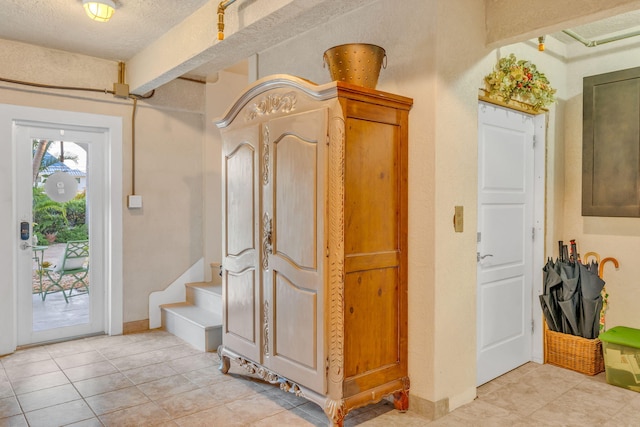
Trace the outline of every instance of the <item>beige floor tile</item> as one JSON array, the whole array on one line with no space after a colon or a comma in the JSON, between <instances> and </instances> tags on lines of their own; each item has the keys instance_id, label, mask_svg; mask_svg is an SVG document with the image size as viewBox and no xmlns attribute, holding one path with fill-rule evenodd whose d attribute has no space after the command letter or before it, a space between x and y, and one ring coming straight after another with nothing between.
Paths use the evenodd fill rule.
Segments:
<instances>
[{"instance_id":1,"label":"beige floor tile","mask_svg":"<svg viewBox=\"0 0 640 427\"><path fill-rule=\"evenodd\" d=\"M20 414L21 415L16 415L11 417L5 418L0 418L0 427L28 427L28 424L24 415Z\"/></svg>"},{"instance_id":2,"label":"beige floor tile","mask_svg":"<svg viewBox=\"0 0 640 427\"><path fill-rule=\"evenodd\" d=\"M18 351L12 354L6 356L0 357L0 364L5 367L13 366L45 360L51 359L51 357L47 350L41 347L36 347L34 348L26 349Z\"/></svg>"},{"instance_id":3,"label":"beige floor tile","mask_svg":"<svg viewBox=\"0 0 640 427\"><path fill-rule=\"evenodd\" d=\"M4 379L6 380L0 380L0 398L2 398L9 397L14 395L14 393L10 383L8 379Z\"/></svg>"},{"instance_id":4,"label":"beige floor tile","mask_svg":"<svg viewBox=\"0 0 640 427\"><path fill-rule=\"evenodd\" d=\"M480 400L477 400L473 402L456 409L456 410L446 416L447 420L440 421L443 425L459 425L460 421L464 425L484 426L488 427L499 426L532 426L536 424L530 421L524 416L515 413L495 406L491 404Z\"/></svg>"},{"instance_id":5,"label":"beige floor tile","mask_svg":"<svg viewBox=\"0 0 640 427\"><path fill-rule=\"evenodd\" d=\"M100 350L101 354L108 359L115 359L149 352L158 349L167 347L161 341L149 340L139 342L135 342L119 346L110 346Z\"/></svg>"},{"instance_id":6,"label":"beige floor tile","mask_svg":"<svg viewBox=\"0 0 640 427\"><path fill-rule=\"evenodd\" d=\"M65 375L73 382L79 381L114 373L118 372L117 368L107 361L98 362L67 369L64 370Z\"/></svg>"},{"instance_id":7,"label":"beige floor tile","mask_svg":"<svg viewBox=\"0 0 640 427\"><path fill-rule=\"evenodd\" d=\"M168 363L165 362L124 371L122 373L136 385L145 383L179 374L174 369L170 367Z\"/></svg>"},{"instance_id":8,"label":"beige floor tile","mask_svg":"<svg viewBox=\"0 0 640 427\"><path fill-rule=\"evenodd\" d=\"M205 388L213 397L213 399L221 403L225 403L230 402L248 395L254 394L256 391L244 382L243 381L234 379L235 380L219 383Z\"/></svg>"},{"instance_id":9,"label":"beige floor tile","mask_svg":"<svg viewBox=\"0 0 640 427\"><path fill-rule=\"evenodd\" d=\"M206 369L217 370L219 365L217 357L213 358L211 353L197 353L195 354L174 359L168 362L171 367L179 373L183 373L206 368Z\"/></svg>"},{"instance_id":10,"label":"beige floor tile","mask_svg":"<svg viewBox=\"0 0 640 427\"><path fill-rule=\"evenodd\" d=\"M80 399L82 399L72 384L65 384L63 385L57 386L41 390L19 395L18 400L23 411L26 412L32 411Z\"/></svg>"},{"instance_id":11,"label":"beige floor tile","mask_svg":"<svg viewBox=\"0 0 640 427\"><path fill-rule=\"evenodd\" d=\"M66 425L65 427L103 427L103 425L98 418L93 418L81 421L71 424Z\"/></svg>"},{"instance_id":12,"label":"beige floor tile","mask_svg":"<svg viewBox=\"0 0 640 427\"><path fill-rule=\"evenodd\" d=\"M168 361L191 355L198 353L198 350L184 344L182 345L169 347L118 358L110 359L115 366L122 371L133 369Z\"/></svg>"},{"instance_id":13,"label":"beige floor tile","mask_svg":"<svg viewBox=\"0 0 640 427\"><path fill-rule=\"evenodd\" d=\"M261 419L269 417L283 411L293 408L294 407L284 400L273 400L260 393L258 394L254 394L237 399L224 405L232 411L238 413L243 413L244 416L251 421L257 421Z\"/></svg>"},{"instance_id":14,"label":"beige floor tile","mask_svg":"<svg viewBox=\"0 0 640 427\"><path fill-rule=\"evenodd\" d=\"M0 400L0 418L4 418L13 416L18 415L22 412L16 397L12 396L13 397L7 397Z\"/></svg>"},{"instance_id":15,"label":"beige floor tile","mask_svg":"<svg viewBox=\"0 0 640 427\"><path fill-rule=\"evenodd\" d=\"M134 385L129 379L119 372L106 375L75 382L74 385L83 397L88 397L130 387Z\"/></svg>"},{"instance_id":16,"label":"beige floor tile","mask_svg":"<svg viewBox=\"0 0 640 427\"><path fill-rule=\"evenodd\" d=\"M163 422L170 421L169 415L155 403L150 402L145 404L140 405L109 413L101 416L100 419L105 427L126 427L149 426L155 426Z\"/></svg>"},{"instance_id":17,"label":"beige floor tile","mask_svg":"<svg viewBox=\"0 0 640 427\"><path fill-rule=\"evenodd\" d=\"M198 386L181 375L173 375L175 376L168 377L150 382L139 385L138 388L148 397L152 400L157 400L174 395L186 392L198 388Z\"/></svg>"},{"instance_id":18,"label":"beige floor tile","mask_svg":"<svg viewBox=\"0 0 640 427\"><path fill-rule=\"evenodd\" d=\"M200 412L221 404L221 402L217 401L213 396L204 389L196 389L160 400L156 403L161 407L174 419L180 418L197 412Z\"/></svg>"},{"instance_id":19,"label":"beige floor tile","mask_svg":"<svg viewBox=\"0 0 640 427\"><path fill-rule=\"evenodd\" d=\"M58 366L50 357L49 359L15 365L5 366L5 371L9 379L13 382L30 377L53 372L56 372L60 370Z\"/></svg>"},{"instance_id":20,"label":"beige floor tile","mask_svg":"<svg viewBox=\"0 0 640 427\"><path fill-rule=\"evenodd\" d=\"M101 349L108 348L112 348L132 343L131 335L123 335L115 336L102 335L98 336L90 337L82 339L90 345L92 349L100 351Z\"/></svg>"},{"instance_id":21,"label":"beige floor tile","mask_svg":"<svg viewBox=\"0 0 640 427\"><path fill-rule=\"evenodd\" d=\"M97 350L93 350L88 352L74 354L58 357L54 359L60 368L65 369L91 364L99 362L105 361L105 359Z\"/></svg>"},{"instance_id":22,"label":"beige floor tile","mask_svg":"<svg viewBox=\"0 0 640 427\"><path fill-rule=\"evenodd\" d=\"M618 413L606 420L603 424L604 427L635 427L639 424L640 414L640 393L636 393L636 396L631 399Z\"/></svg>"},{"instance_id":23,"label":"beige floor tile","mask_svg":"<svg viewBox=\"0 0 640 427\"><path fill-rule=\"evenodd\" d=\"M78 400L76 401L64 403L59 405L25 413L28 422L30 427L43 427L62 426L74 423L80 421L95 418L94 414L84 401Z\"/></svg>"},{"instance_id":24,"label":"beige floor tile","mask_svg":"<svg viewBox=\"0 0 640 427\"><path fill-rule=\"evenodd\" d=\"M598 412L606 416L611 417L615 416L621 409L632 401L636 397L638 393L596 381L585 380L574 387L555 400L555 403L562 404L568 407L590 411L594 408L598 408Z\"/></svg>"},{"instance_id":25,"label":"beige floor tile","mask_svg":"<svg viewBox=\"0 0 640 427\"><path fill-rule=\"evenodd\" d=\"M196 384L200 387L204 387L224 382L233 380L233 377L221 373L217 367L215 369L207 368L198 369L196 370L183 373L184 376Z\"/></svg>"},{"instance_id":26,"label":"beige floor tile","mask_svg":"<svg viewBox=\"0 0 640 427\"><path fill-rule=\"evenodd\" d=\"M87 352L95 349L91 341L80 339L76 340L52 344L45 346L52 358L57 358L62 357L68 355L77 354Z\"/></svg>"},{"instance_id":27,"label":"beige floor tile","mask_svg":"<svg viewBox=\"0 0 640 427\"><path fill-rule=\"evenodd\" d=\"M139 405L149 402L149 399L139 390L135 387L121 389L89 397L85 399L87 403L95 413L100 416L104 414Z\"/></svg>"},{"instance_id":28,"label":"beige floor tile","mask_svg":"<svg viewBox=\"0 0 640 427\"><path fill-rule=\"evenodd\" d=\"M219 405L209 409L178 418L174 421L181 427L214 427L218 426L225 427L245 427L250 425L250 421L245 418L244 414L235 412L223 405ZM278 426L278 424L274 424L273 426Z\"/></svg>"},{"instance_id":29,"label":"beige floor tile","mask_svg":"<svg viewBox=\"0 0 640 427\"><path fill-rule=\"evenodd\" d=\"M274 415L261 419L250 424L251 427L271 427L275 426L284 427L327 427L327 420L317 420L310 417L305 413L301 411L296 412L292 411L283 411Z\"/></svg>"},{"instance_id":30,"label":"beige floor tile","mask_svg":"<svg viewBox=\"0 0 640 427\"><path fill-rule=\"evenodd\" d=\"M346 419L344 425L346 427L417 427L421 427L429 424L430 421L423 417L409 412L405 413L401 413L395 410L393 410L372 418L367 418L365 413L351 420Z\"/></svg>"},{"instance_id":31,"label":"beige floor tile","mask_svg":"<svg viewBox=\"0 0 640 427\"><path fill-rule=\"evenodd\" d=\"M12 384L14 391L18 395L44 389L69 383L69 380L65 374L61 371L60 371L34 376L13 382Z\"/></svg>"}]
</instances>

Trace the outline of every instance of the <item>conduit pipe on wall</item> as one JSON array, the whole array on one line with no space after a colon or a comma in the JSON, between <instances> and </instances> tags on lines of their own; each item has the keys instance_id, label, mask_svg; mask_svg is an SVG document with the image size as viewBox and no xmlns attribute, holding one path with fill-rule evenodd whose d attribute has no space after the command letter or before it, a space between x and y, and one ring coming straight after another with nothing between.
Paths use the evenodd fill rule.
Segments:
<instances>
[{"instance_id":1,"label":"conduit pipe on wall","mask_svg":"<svg viewBox=\"0 0 640 427\"><path fill-rule=\"evenodd\" d=\"M237 0L226 0L219 3L218 8L218 40L224 40L224 17L225 9Z\"/></svg>"},{"instance_id":2,"label":"conduit pipe on wall","mask_svg":"<svg viewBox=\"0 0 640 427\"><path fill-rule=\"evenodd\" d=\"M587 47L593 47L612 42L617 41L636 36L640 36L640 30L618 35L605 38L598 40L589 40L583 37L571 30L563 30L563 32L581 43Z\"/></svg>"}]
</instances>

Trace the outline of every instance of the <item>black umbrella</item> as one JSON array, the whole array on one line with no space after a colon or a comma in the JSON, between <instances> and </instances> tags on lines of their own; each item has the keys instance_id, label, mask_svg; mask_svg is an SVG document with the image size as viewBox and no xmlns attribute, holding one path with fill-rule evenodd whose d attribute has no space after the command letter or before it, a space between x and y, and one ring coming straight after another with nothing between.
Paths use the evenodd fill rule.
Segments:
<instances>
[{"instance_id":1,"label":"black umbrella","mask_svg":"<svg viewBox=\"0 0 640 427\"><path fill-rule=\"evenodd\" d=\"M560 274L562 282L560 298L558 302L562 312L562 332L579 336L582 328L581 319L580 284L580 280L578 263L564 262L559 262L560 270Z\"/></svg>"},{"instance_id":2,"label":"black umbrella","mask_svg":"<svg viewBox=\"0 0 640 427\"><path fill-rule=\"evenodd\" d=\"M594 271L598 270L597 265L594 269L579 263L580 269L580 280L581 304L581 327L580 336L590 339L596 338L599 334L599 326L600 314L603 302L601 293L605 283Z\"/></svg>"},{"instance_id":3,"label":"black umbrella","mask_svg":"<svg viewBox=\"0 0 640 427\"><path fill-rule=\"evenodd\" d=\"M554 263L552 259L549 259L543 270L543 294L539 296L542 309L547 324L550 330L557 332L562 332L562 314L555 294L562 284L562 280L559 273L559 270L556 270L557 263Z\"/></svg>"},{"instance_id":4,"label":"black umbrella","mask_svg":"<svg viewBox=\"0 0 640 427\"><path fill-rule=\"evenodd\" d=\"M549 259L543 270L543 294L539 296L542 310L547 324L550 330L584 337L590 339L597 338L599 331L600 312L602 308L602 298L601 293L605 283L598 275L598 263L583 264L573 261L578 258L575 248L572 249L573 258L569 259L566 250L560 249L561 259L554 261Z\"/></svg>"}]
</instances>

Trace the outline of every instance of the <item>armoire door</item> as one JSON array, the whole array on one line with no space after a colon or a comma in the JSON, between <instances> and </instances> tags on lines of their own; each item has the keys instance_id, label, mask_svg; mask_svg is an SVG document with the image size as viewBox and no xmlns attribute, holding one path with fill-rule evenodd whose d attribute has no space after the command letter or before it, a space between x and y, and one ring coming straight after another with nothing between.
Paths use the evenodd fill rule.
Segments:
<instances>
[{"instance_id":1,"label":"armoire door","mask_svg":"<svg viewBox=\"0 0 640 427\"><path fill-rule=\"evenodd\" d=\"M320 393L325 393L325 376L323 336L324 332L324 279L326 243L325 236L326 164L328 109L321 109L286 116L269 121L264 133L264 157L268 157L269 174L264 176L264 185L262 223L263 229L263 274L265 318L270 319L263 333L269 353L265 361L266 366L287 378Z\"/></svg>"},{"instance_id":2,"label":"armoire door","mask_svg":"<svg viewBox=\"0 0 640 427\"><path fill-rule=\"evenodd\" d=\"M260 363L261 359L261 295L259 261L259 238L260 226L258 222L259 212L259 133L260 129L258 125L227 132L223 148L223 227L222 231L223 247L223 300L224 304L223 333L223 342L226 347Z\"/></svg>"}]
</instances>

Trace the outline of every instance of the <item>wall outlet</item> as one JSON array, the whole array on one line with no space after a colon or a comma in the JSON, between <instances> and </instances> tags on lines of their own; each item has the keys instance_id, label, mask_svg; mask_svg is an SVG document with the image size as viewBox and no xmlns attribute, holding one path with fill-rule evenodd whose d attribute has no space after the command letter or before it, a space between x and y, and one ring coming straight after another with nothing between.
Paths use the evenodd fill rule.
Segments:
<instances>
[{"instance_id":1,"label":"wall outlet","mask_svg":"<svg viewBox=\"0 0 640 427\"><path fill-rule=\"evenodd\" d=\"M131 209L137 209L142 208L142 196L140 195L129 195L128 198L128 208Z\"/></svg>"}]
</instances>

